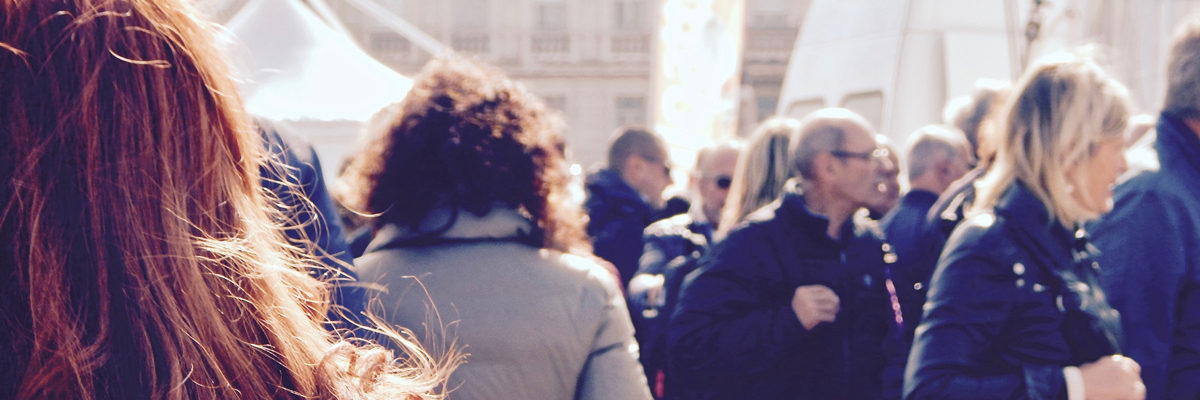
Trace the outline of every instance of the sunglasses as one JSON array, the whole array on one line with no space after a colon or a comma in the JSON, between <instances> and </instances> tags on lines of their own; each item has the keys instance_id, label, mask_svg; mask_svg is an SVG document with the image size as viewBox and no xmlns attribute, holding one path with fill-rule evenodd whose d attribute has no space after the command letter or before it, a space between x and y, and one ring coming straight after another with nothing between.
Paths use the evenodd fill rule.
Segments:
<instances>
[{"instance_id":1,"label":"sunglasses","mask_svg":"<svg viewBox=\"0 0 1200 400\"><path fill-rule=\"evenodd\" d=\"M718 176L715 180L717 187L724 190L728 190L731 186L732 178L728 176Z\"/></svg>"},{"instance_id":2,"label":"sunglasses","mask_svg":"<svg viewBox=\"0 0 1200 400\"><path fill-rule=\"evenodd\" d=\"M718 188L723 190L727 190L731 187L732 181L732 177L728 175L708 175L700 174L699 177L703 179L712 179Z\"/></svg>"}]
</instances>

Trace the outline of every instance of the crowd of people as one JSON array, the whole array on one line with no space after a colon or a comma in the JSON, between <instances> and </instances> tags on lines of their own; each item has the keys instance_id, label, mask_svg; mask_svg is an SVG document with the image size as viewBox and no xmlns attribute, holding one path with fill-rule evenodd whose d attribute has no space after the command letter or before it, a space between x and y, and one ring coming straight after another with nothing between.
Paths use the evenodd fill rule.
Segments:
<instances>
[{"instance_id":1,"label":"crowd of people","mask_svg":"<svg viewBox=\"0 0 1200 400\"><path fill-rule=\"evenodd\" d=\"M688 174L685 197L666 196L675 164L661 135L643 126L620 126L609 141L606 163L588 173L583 204L572 200L562 124L544 102L495 67L450 55L427 63L403 101L382 109L366 126L366 145L327 183L311 146L271 122L247 115L212 40L212 31L183 0L4 1L0 15L0 91L8 102L0 114L0 239L0 321L0 398L824 399L1200 399L1200 241L1200 18L1181 25L1168 57L1167 94L1157 121L1134 114L1126 89L1087 54L1057 54L1034 63L1013 85L982 80L976 93L948 104L944 119L911 132L902 154L862 116L842 108L821 109L801 118L771 117L744 140L721 141L700 151Z\"/></svg>"}]
</instances>

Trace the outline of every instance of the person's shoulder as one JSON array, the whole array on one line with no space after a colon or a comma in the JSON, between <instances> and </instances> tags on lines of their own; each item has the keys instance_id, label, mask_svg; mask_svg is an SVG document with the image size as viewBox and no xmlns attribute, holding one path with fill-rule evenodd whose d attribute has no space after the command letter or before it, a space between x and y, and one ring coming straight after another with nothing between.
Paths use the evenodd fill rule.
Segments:
<instances>
[{"instance_id":1,"label":"person's shoulder","mask_svg":"<svg viewBox=\"0 0 1200 400\"><path fill-rule=\"evenodd\" d=\"M950 254L960 253L978 253L991 254L1012 244L1013 239L1007 232L1007 221L992 210L973 212L965 216L963 221L952 232L945 247Z\"/></svg>"},{"instance_id":2,"label":"person's shoulder","mask_svg":"<svg viewBox=\"0 0 1200 400\"><path fill-rule=\"evenodd\" d=\"M1154 169L1141 172L1118 185L1114 194L1118 198L1123 196L1144 197L1148 199L1192 198L1193 201L1200 200L1200 192L1190 185L1190 178L1183 176L1182 172L1172 168Z\"/></svg>"},{"instance_id":3,"label":"person's shoulder","mask_svg":"<svg viewBox=\"0 0 1200 400\"><path fill-rule=\"evenodd\" d=\"M601 264L602 260L594 256L587 256L546 249L540 249L539 256L547 263L549 268L542 269L545 274L560 275L559 278L564 279L576 280L586 286L602 287L607 291L611 290L620 291L617 278L610 269Z\"/></svg>"},{"instance_id":4,"label":"person's shoulder","mask_svg":"<svg viewBox=\"0 0 1200 400\"><path fill-rule=\"evenodd\" d=\"M728 233L721 241L717 242L718 246L722 243L738 243L748 241L754 242L761 241L766 232L774 229L783 223L778 218L777 213L779 206L779 200L750 213L732 229Z\"/></svg>"}]
</instances>

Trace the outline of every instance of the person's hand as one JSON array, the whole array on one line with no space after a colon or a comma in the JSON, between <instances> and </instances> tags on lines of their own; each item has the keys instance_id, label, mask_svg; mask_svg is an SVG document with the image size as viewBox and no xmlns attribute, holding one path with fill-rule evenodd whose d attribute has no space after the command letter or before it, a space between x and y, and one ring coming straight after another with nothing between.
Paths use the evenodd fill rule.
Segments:
<instances>
[{"instance_id":1,"label":"person's hand","mask_svg":"<svg viewBox=\"0 0 1200 400\"><path fill-rule=\"evenodd\" d=\"M799 287L795 290L791 305L794 312L806 330L810 330L821 322L834 322L840 307L840 301L838 296L829 288L823 285L808 285Z\"/></svg>"},{"instance_id":2,"label":"person's hand","mask_svg":"<svg viewBox=\"0 0 1200 400\"><path fill-rule=\"evenodd\" d=\"M1091 400L1145 400L1145 387L1140 377L1140 366L1132 359L1119 355L1111 355L1079 367L1083 380L1086 399Z\"/></svg>"},{"instance_id":3,"label":"person's hand","mask_svg":"<svg viewBox=\"0 0 1200 400\"><path fill-rule=\"evenodd\" d=\"M636 294L640 294L640 304L643 309L644 315L647 311L654 310L654 315L657 316L657 309L665 303L665 299L662 295L665 280L663 274L638 274L630 281L628 290L631 295ZM653 318L653 316L644 316L647 318ZM632 304L637 301L631 301Z\"/></svg>"}]
</instances>

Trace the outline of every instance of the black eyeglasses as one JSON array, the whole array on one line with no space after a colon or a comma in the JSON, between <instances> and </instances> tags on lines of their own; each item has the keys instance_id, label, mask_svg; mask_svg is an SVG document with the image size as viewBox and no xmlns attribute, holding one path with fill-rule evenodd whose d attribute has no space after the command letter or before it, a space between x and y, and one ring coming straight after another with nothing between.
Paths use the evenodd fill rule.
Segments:
<instances>
[{"instance_id":1,"label":"black eyeglasses","mask_svg":"<svg viewBox=\"0 0 1200 400\"><path fill-rule=\"evenodd\" d=\"M842 150L833 150L829 152L836 157L841 158L857 158L865 161L869 161L886 158L889 154L888 150L885 148L877 148L869 152L853 152Z\"/></svg>"}]
</instances>

